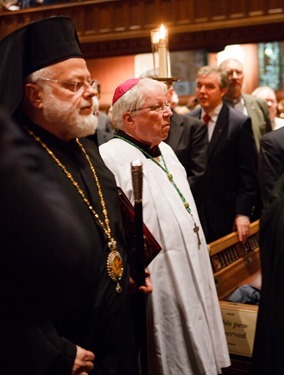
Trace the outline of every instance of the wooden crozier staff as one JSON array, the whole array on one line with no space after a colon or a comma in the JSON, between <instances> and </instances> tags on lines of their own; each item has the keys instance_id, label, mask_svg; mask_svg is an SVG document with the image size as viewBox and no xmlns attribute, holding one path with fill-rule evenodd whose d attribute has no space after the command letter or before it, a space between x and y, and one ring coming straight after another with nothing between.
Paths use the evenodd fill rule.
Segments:
<instances>
[{"instance_id":1,"label":"wooden crozier staff","mask_svg":"<svg viewBox=\"0 0 284 375\"><path fill-rule=\"evenodd\" d=\"M136 160L131 163L131 171L133 188L134 198L135 222L135 236L136 240L135 242L136 246L135 257L135 275L133 275L135 278L135 282L140 286L145 285L145 263L144 248L143 225L143 211L142 200L143 178L143 172L142 170L143 166L141 160Z\"/></svg>"},{"instance_id":2,"label":"wooden crozier staff","mask_svg":"<svg viewBox=\"0 0 284 375\"><path fill-rule=\"evenodd\" d=\"M143 163L139 160L131 162L131 170L134 198L135 222L135 227L136 247L134 265L135 272L133 276L138 286L145 285L145 264L144 247L143 224L142 187L143 189ZM147 331L146 308L146 299L147 297L141 294L137 294L136 315L137 333L139 342L141 370L141 375L148 375L147 345Z\"/></svg>"}]
</instances>

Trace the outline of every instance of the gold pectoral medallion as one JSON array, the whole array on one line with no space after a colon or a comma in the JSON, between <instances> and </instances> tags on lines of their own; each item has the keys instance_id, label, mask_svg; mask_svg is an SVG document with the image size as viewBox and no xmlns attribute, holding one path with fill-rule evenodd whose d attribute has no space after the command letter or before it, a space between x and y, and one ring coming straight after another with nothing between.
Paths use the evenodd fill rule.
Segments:
<instances>
[{"instance_id":1,"label":"gold pectoral medallion","mask_svg":"<svg viewBox=\"0 0 284 375\"><path fill-rule=\"evenodd\" d=\"M107 269L108 275L116 284L116 292L121 293L122 289L120 283L124 270L123 260L120 253L117 251L116 242L112 236L111 233L110 223L106 206L103 194L98 176L89 156L78 138L75 139L77 143L84 155L88 163L97 187L103 214L102 219L98 214L80 186L66 166L61 162L50 148L37 136L30 130L26 128L27 132L43 147L61 169L66 176L74 186L91 213L102 229L108 241L108 245L110 252L107 258Z\"/></svg>"},{"instance_id":2,"label":"gold pectoral medallion","mask_svg":"<svg viewBox=\"0 0 284 375\"><path fill-rule=\"evenodd\" d=\"M120 254L117 250L115 241L113 241L108 243L108 245L111 251L108 255L107 260L107 267L108 275L111 279L112 280L117 283L116 288L116 292L119 293L123 290L122 289L120 283L119 283L122 278L124 270L124 267L122 258Z\"/></svg>"}]
</instances>

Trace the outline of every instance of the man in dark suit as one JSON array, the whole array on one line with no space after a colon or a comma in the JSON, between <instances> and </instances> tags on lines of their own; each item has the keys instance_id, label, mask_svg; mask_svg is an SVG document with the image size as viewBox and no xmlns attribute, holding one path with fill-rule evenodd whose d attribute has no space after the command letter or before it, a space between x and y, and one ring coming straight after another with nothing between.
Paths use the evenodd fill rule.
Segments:
<instances>
[{"instance_id":1,"label":"man in dark suit","mask_svg":"<svg viewBox=\"0 0 284 375\"><path fill-rule=\"evenodd\" d=\"M284 312L283 293L284 279L283 281L284 269L284 243L283 239L284 223L284 174L282 174L277 181L271 192L269 199L269 204L265 208L260 220L260 231L259 235L262 278L262 283L261 296L257 321L253 353L252 366L250 373L252 375L277 375L283 373L284 360L283 351L283 344L284 326L282 323Z\"/></svg>"},{"instance_id":2,"label":"man in dark suit","mask_svg":"<svg viewBox=\"0 0 284 375\"><path fill-rule=\"evenodd\" d=\"M227 75L220 67L207 66L199 69L197 76L197 97L201 107L191 112L191 116L204 119L208 126L208 164L202 184L202 204L199 208L200 217L206 236L207 242L211 242L235 230L237 231L239 240L244 242L249 234L250 216L253 209L258 188L257 175L257 153L252 130L251 119L238 111L227 106L222 99L226 92L228 83Z\"/></svg>"},{"instance_id":3,"label":"man in dark suit","mask_svg":"<svg viewBox=\"0 0 284 375\"><path fill-rule=\"evenodd\" d=\"M258 175L261 194L264 206L266 204L273 188L280 176L284 171L284 128L280 128L280 129L270 132L262 137L260 141L259 166Z\"/></svg>"},{"instance_id":4,"label":"man in dark suit","mask_svg":"<svg viewBox=\"0 0 284 375\"><path fill-rule=\"evenodd\" d=\"M178 158L184 167L186 171L191 190L194 196L197 206L199 205L199 200L200 184L206 168L207 160L207 149L208 145L207 134L207 128L203 121L201 121L193 117L185 116L179 114L173 109L171 109L173 114L170 121L170 131L168 137L165 141L167 143L172 147ZM170 103L174 91L173 86L171 86L167 93L167 98Z\"/></svg>"}]
</instances>

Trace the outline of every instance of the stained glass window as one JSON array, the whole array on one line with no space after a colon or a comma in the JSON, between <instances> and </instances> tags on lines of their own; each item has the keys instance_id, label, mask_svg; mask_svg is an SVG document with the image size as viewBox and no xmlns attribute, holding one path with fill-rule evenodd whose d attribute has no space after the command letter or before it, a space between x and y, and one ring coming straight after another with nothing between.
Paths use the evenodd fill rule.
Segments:
<instances>
[{"instance_id":1,"label":"stained glass window","mask_svg":"<svg viewBox=\"0 0 284 375\"><path fill-rule=\"evenodd\" d=\"M259 43L258 46L259 75L259 86L268 86L275 90L280 90L284 89L284 42L271 42L267 43Z\"/></svg>"}]
</instances>

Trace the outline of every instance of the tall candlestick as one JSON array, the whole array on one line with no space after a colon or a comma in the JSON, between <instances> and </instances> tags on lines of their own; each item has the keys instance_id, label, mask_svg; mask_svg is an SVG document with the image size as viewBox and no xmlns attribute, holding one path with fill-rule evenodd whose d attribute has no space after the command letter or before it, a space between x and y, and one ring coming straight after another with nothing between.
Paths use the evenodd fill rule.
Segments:
<instances>
[{"instance_id":1,"label":"tall candlestick","mask_svg":"<svg viewBox=\"0 0 284 375\"><path fill-rule=\"evenodd\" d=\"M152 50L153 54L154 70L154 76L161 78L166 78L170 76L170 65L169 61L168 40L168 33L166 28L162 24L159 29L152 30L151 33Z\"/></svg>"},{"instance_id":2,"label":"tall candlestick","mask_svg":"<svg viewBox=\"0 0 284 375\"><path fill-rule=\"evenodd\" d=\"M170 58L170 54L168 50L167 53L167 77L171 77L171 67Z\"/></svg>"},{"instance_id":3,"label":"tall candlestick","mask_svg":"<svg viewBox=\"0 0 284 375\"><path fill-rule=\"evenodd\" d=\"M159 72L158 76L161 77L168 77L168 63L167 36L167 31L163 25L161 25L160 30L159 41L158 45L159 65Z\"/></svg>"}]
</instances>

